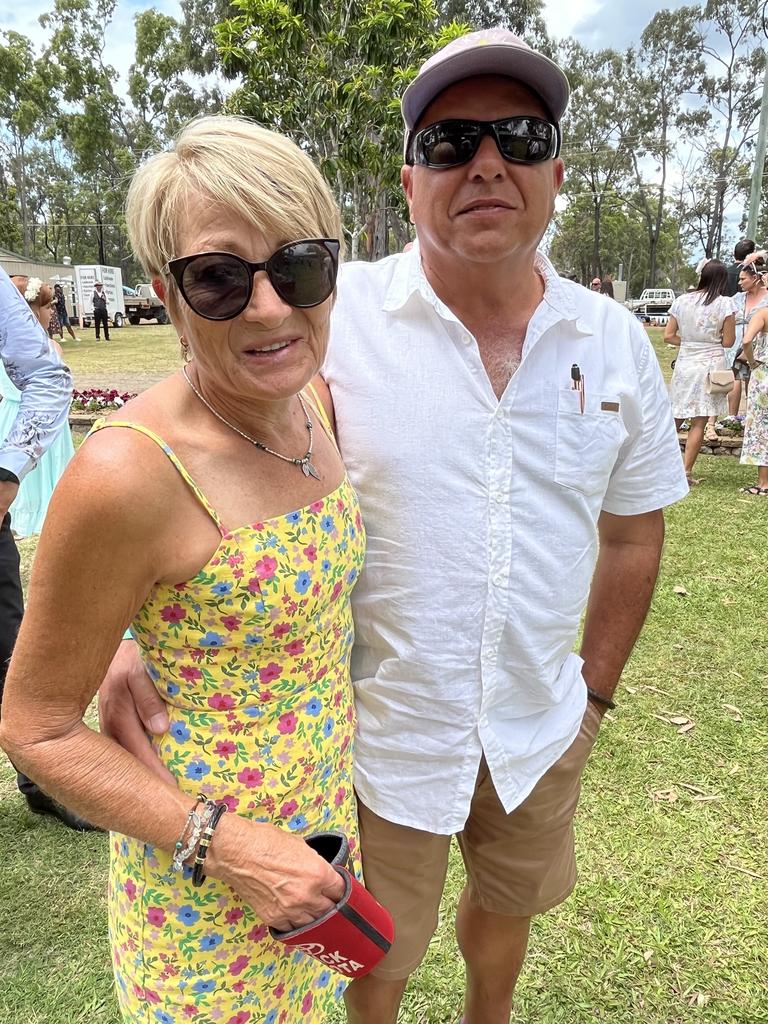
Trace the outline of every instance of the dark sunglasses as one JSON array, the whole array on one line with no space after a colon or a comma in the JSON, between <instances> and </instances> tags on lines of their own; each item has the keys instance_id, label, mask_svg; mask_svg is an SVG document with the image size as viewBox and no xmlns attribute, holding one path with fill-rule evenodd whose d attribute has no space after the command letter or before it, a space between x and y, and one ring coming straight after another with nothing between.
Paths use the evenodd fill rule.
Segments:
<instances>
[{"instance_id":1,"label":"dark sunglasses","mask_svg":"<svg viewBox=\"0 0 768 1024\"><path fill-rule=\"evenodd\" d=\"M274 290L283 301L294 308L311 308L324 302L333 292L337 277L340 243L337 239L311 239L291 242L278 248L266 261L252 262L232 253L215 251L188 255L169 261L162 270L172 276L189 307L198 315L209 320L221 321L233 319L243 312L250 302L255 274L262 271L266 273Z\"/></svg>"},{"instance_id":2,"label":"dark sunglasses","mask_svg":"<svg viewBox=\"0 0 768 1024\"><path fill-rule=\"evenodd\" d=\"M410 141L406 155L406 162L435 169L451 168L467 163L474 158L484 137L489 135L493 138L502 157L507 161L528 164L541 162L556 156L559 150L559 131L556 125L537 117L517 116L492 121L470 120L446 120L437 122L419 131Z\"/></svg>"}]
</instances>

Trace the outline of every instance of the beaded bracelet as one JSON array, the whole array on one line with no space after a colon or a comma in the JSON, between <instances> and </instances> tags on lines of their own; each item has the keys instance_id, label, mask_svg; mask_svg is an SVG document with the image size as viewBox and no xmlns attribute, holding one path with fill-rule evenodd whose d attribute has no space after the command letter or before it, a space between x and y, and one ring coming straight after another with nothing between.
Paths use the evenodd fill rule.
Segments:
<instances>
[{"instance_id":1,"label":"beaded bracelet","mask_svg":"<svg viewBox=\"0 0 768 1024\"><path fill-rule=\"evenodd\" d=\"M181 834L174 847L172 862L172 868L176 871L182 870L184 862L196 849L205 828L209 823L217 805L200 794L195 804L190 811ZM198 812L198 808L201 803L203 804L202 810Z\"/></svg>"},{"instance_id":2,"label":"beaded bracelet","mask_svg":"<svg viewBox=\"0 0 768 1024\"><path fill-rule=\"evenodd\" d=\"M592 689L587 687L588 698L592 700L592 701L612 710L616 708L615 702L611 699L599 694Z\"/></svg>"},{"instance_id":3,"label":"beaded bracelet","mask_svg":"<svg viewBox=\"0 0 768 1024\"><path fill-rule=\"evenodd\" d=\"M227 805L223 803L216 806L209 821L204 829L198 845L193 867L192 882L195 887L200 887L205 880L206 876L203 871L206 856L216 828L227 809Z\"/></svg>"}]
</instances>

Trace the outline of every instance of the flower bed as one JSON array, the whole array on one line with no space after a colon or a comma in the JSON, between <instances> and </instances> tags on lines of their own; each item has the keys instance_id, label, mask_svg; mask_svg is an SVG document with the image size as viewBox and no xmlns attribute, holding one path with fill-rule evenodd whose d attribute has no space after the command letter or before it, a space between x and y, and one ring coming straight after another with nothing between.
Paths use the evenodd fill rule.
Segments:
<instances>
[{"instance_id":1,"label":"flower bed","mask_svg":"<svg viewBox=\"0 0 768 1024\"><path fill-rule=\"evenodd\" d=\"M98 414L119 408L137 395L132 393L121 393L114 389L109 390L93 388L82 391L74 390L71 408L71 412L75 413Z\"/></svg>"}]
</instances>

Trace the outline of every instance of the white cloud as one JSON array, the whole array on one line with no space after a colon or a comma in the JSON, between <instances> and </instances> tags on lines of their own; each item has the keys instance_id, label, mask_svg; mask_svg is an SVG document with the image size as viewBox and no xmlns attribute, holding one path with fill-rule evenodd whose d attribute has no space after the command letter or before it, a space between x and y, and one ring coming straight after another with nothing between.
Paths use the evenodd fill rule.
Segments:
<instances>
[{"instance_id":1,"label":"white cloud","mask_svg":"<svg viewBox=\"0 0 768 1024\"><path fill-rule=\"evenodd\" d=\"M545 0L544 11L544 19L550 34L558 40L573 34L578 35L577 29L579 25L587 19L598 13L604 5L600 0Z\"/></svg>"}]
</instances>

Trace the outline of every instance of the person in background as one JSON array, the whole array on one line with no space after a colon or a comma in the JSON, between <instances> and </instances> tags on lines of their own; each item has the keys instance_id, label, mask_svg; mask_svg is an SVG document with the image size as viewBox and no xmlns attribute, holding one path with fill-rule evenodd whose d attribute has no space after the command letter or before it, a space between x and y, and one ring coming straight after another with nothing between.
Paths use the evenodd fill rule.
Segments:
<instances>
[{"instance_id":1,"label":"person in background","mask_svg":"<svg viewBox=\"0 0 768 1024\"><path fill-rule=\"evenodd\" d=\"M53 491L67 464L74 454L71 432L68 426L58 433L50 446L40 458L34 471L27 474L20 484L19 491L10 508L13 534L17 537L25 537L40 533ZM33 297L27 300L32 312L47 331L55 300L50 285L38 279L24 276L15 276L11 279L22 294L28 294ZM23 394L12 382L4 368L0 364L0 394L3 400L0 404L0 437L5 436L16 417ZM55 341L50 341L59 357L63 358L62 350Z\"/></svg>"},{"instance_id":2,"label":"person in background","mask_svg":"<svg viewBox=\"0 0 768 1024\"><path fill-rule=\"evenodd\" d=\"M735 244L733 255L733 263L729 265L727 269L728 278L725 294L729 296L736 296L739 292L739 274L745 262L755 251L756 247L754 241L750 239L743 239Z\"/></svg>"},{"instance_id":3,"label":"person in background","mask_svg":"<svg viewBox=\"0 0 768 1024\"><path fill-rule=\"evenodd\" d=\"M4 270L0 267L0 358L7 374L21 396L0 446L0 591L0 700L2 699L7 668L23 613L23 598L19 567L19 554L12 534L10 508L19 491L19 486L62 432L68 429L68 416L72 393L71 374L49 342L45 328L32 309L40 297L42 282L37 279L27 280L23 295ZM17 784L31 812L56 817L67 826L80 831L90 828L88 823L51 798L24 774L17 772Z\"/></svg>"},{"instance_id":4,"label":"person in background","mask_svg":"<svg viewBox=\"0 0 768 1024\"><path fill-rule=\"evenodd\" d=\"M757 466L757 484L742 488L745 493L762 497L768 496L768 303L753 310L745 330L742 343L743 351L751 372L750 388L748 392L744 435L740 461L744 465Z\"/></svg>"},{"instance_id":5,"label":"person in background","mask_svg":"<svg viewBox=\"0 0 768 1024\"><path fill-rule=\"evenodd\" d=\"M100 327L103 327L105 342L110 341L109 328L107 297L104 291L102 282L98 281L95 284L92 299L96 340L100 341Z\"/></svg>"},{"instance_id":6,"label":"person in background","mask_svg":"<svg viewBox=\"0 0 768 1024\"><path fill-rule=\"evenodd\" d=\"M591 282L590 286L590 290L594 292L600 292L602 284L600 277L595 277Z\"/></svg>"},{"instance_id":7,"label":"person in background","mask_svg":"<svg viewBox=\"0 0 768 1024\"><path fill-rule=\"evenodd\" d=\"M609 276L605 276L601 282L600 289L600 293L614 299L614 292L612 279Z\"/></svg>"},{"instance_id":8,"label":"person in background","mask_svg":"<svg viewBox=\"0 0 768 1024\"><path fill-rule=\"evenodd\" d=\"M75 334L72 328L69 317L66 304L66 298L61 284L54 284L54 304L56 316L58 324L58 330L49 330L50 335L59 334L59 340L63 342L63 329L65 328L72 339L76 341L80 340Z\"/></svg>"},{"instance_id":9,"label":"person in background","mask_svg":"<svg viewBox=\"0 0 768 1024\"><path fill-rule=\"evenodd\" d=\"M690 421L684 456L685 471L690 486L702 481L693 477L693 469L701 447L708 417L722 417L727 411L726 395L707 393L708 377L711 372L727 368L723 349L733 346L735 338L734 300L724 294L727 284L727 269L719 260L708 260L703 265L697 289L676 298L670 309L664 336L665 343L679 348L671 383L671 403L678 431L685 419Z\"/></svg>"},{"instance_id":10,"label":"person in background","mask_svg":"<svg viewBox=\"0 0 768 1024\"><path fill-rule=\"evenodd\" d=\"M734 346L725 353L728 366L733 369L735 377L735 387L728 396L728 408L729 416L736 416L740 410L742 394L742 387L746 398L749 389L750 369L742 348L745 329L754 313L759 309L768 307L768 290L756 264L750 262L745 264L739 273L739 292L734 298L736 309L736 340Z\"/></svg>"}]
</instances>

